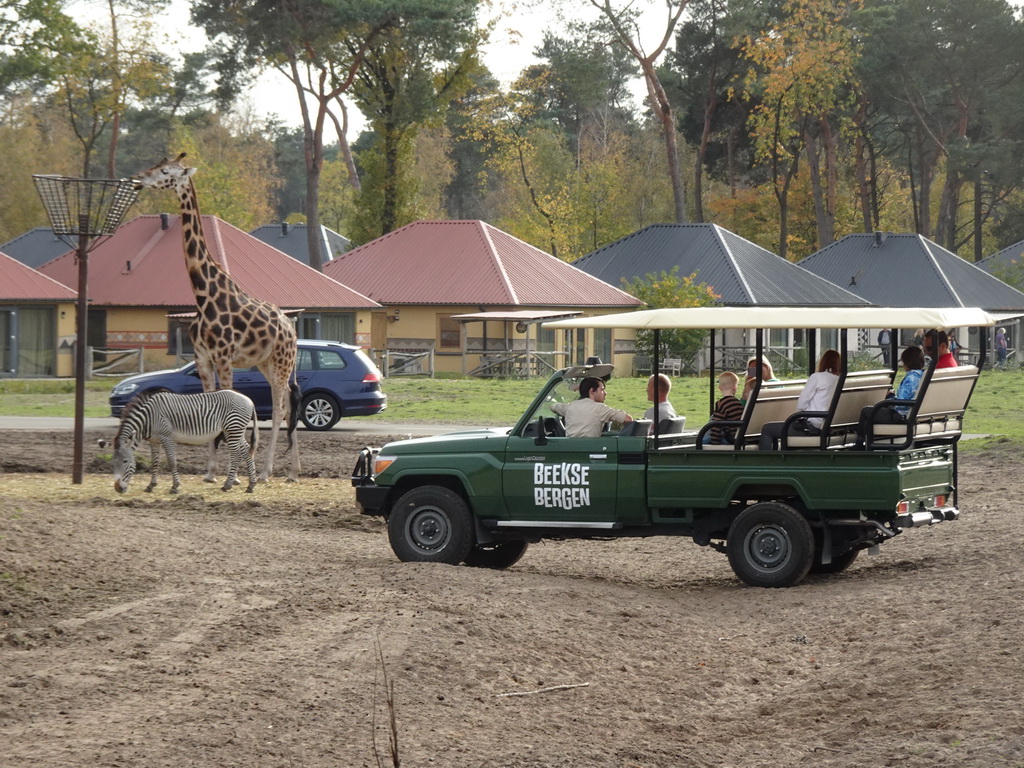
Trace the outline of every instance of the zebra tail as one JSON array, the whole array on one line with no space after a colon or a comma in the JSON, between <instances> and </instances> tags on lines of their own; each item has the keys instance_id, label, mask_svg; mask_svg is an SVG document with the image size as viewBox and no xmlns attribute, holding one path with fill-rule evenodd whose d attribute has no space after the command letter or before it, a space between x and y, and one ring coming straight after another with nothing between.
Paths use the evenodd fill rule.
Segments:
<instances>
[{"instance_id":1,"label":"zebra tail","mask_svg":"<svg viewBox=\"0 0 1024 768\"><path fill-rule=\"evenodd\" d=\"M297 426L299 411L301 404L301 389L296 379L289 380L289 399L290 401L288 425L289 449L294 445L294 432Z\"/></svg>"}]
</instances>

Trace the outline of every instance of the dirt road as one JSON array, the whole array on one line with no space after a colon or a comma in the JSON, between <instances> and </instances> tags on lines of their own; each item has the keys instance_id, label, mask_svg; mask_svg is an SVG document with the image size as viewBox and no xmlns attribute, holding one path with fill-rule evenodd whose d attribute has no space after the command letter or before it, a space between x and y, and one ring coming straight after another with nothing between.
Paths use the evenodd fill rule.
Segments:
<instances>
[{"instance_id":1,"label":"dirt road","mask_svg":"<svg viewBox=\"0 0 1024 768\"><path fill-rule=\"evenodd\" d=\"M388 737L396 732L401 765L450 767L893 766L906 767L1024 765L1021 544L1024 528L1017 502L1018 455L999 445L962 460L963 520L901 535L841 575L814 579L788 590L748 589L733 576L723 555L678 539L537 544L508 572L398 563L379 522L357 514L346 478L364 438L347 434L303 434L304 474L299 484L262 486L251 497L185 478L181 497L141 493L116 494L95 449L85 485L71 488L68 433L5 433L0 469L0 764L13 767L140 766L332 767L392 765ZM390 727L386 682L393 686L395 728ZM200 472L202 451L186 457L187 471Z\"/></svg>"}]
</instances>

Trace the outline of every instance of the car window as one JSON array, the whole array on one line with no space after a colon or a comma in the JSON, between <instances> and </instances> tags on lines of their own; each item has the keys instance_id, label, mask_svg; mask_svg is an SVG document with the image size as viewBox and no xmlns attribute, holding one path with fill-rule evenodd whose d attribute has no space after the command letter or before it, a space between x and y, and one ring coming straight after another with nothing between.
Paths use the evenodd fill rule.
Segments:
<instances>
[{"instance_id":1,"label":"car window","mask_svg":"<svg viewBox=\"0 0 1024 768\"><path fill-rule=\"evenodd\" d=\"M319 350L318 353L319 370L341 370L347 367L347 363L341 355L334 351L328 350Z\"/></svg>"},{"instance_id":2,"label":"car window","mask_svg":"<svg viewBox=\"0 0 1024 768\"><path fill-rule=\"evenodd\" d=\"M299 349L298 356L297 369L301 371L310 371L314 369L313 360L313 354L311 350L305 349Z\"/></svg>"}]
</instances>

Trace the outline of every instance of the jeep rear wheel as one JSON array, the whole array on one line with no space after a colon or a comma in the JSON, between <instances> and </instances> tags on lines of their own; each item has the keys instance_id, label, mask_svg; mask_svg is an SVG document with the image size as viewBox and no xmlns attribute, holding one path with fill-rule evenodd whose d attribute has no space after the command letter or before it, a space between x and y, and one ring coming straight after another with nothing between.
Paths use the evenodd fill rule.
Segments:
<instances>
[{"instance_id":1,"label":"jeep rear wheel","mask_svg":"<svg viewBox=\"0 0 1024 768\"><path fill-rule=\"evenodd\" d=\"M731 567L739 578L749 585L765 587L787 587L799 583L807 574L812 564L815 549L813 533L806 519L792 507L776 502L766 502L753 505L742 512L733 523L728 533L727 552Z\"/></svg>"},{"instance_id":2,"label":"jeep rear wheel","mask_svg":"<svg viewBox=\"0 0 1024 768\"><path fill-rule=\"evenodd\" d=\"M829 564L825 565L820 562L820 552L816 552L815 556L810 569L811 573L824 575L831 574L837 574L847 569L858 557L860 550L853 549L838 555L833 555Z\"/></svg>"},{"instance_id":3,"label":"jeep rear wheel","mask_svg":"<svg viewBox=\"0 0 1024 768\"><path fill-rule=\"evenodd\" d=\"M392 510L388 520L389 541L397 557L404 562L437 562L455 565L464 561L474 544L473 523L471 514L463 498L449 489L439 486L423 486L409 491L402 496Z\"/></svg>"},{"instance_id":4,"label":"jeep rear wheel","mask_svg":"<svg viewBox=\"0 0 1024 768\"><path fill-rule=\"evenodd\" d=\"M529 545L526 541L510 541L487 546L477 546L471 549L464 562L468 566L501 570L510 567L520 560Z\"/></svg>"}]
</instances>

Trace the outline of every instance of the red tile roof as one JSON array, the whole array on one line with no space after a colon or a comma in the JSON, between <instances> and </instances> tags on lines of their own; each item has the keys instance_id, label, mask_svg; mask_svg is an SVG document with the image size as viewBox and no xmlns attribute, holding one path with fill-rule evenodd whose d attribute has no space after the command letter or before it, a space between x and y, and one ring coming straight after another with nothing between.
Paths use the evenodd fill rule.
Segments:
<instances>
[{"instance_id":1,"label":"red tile roof","mask_svg":"<svg viewBox=\"0 0 1024 768\"><path fill-rule=\"evenodd\" d=\"M642 303L628 294L482 221L419 221L405 226L340 256L325 266L325 273L384 304L441 304L502 306L585 307L634 307Z\"/></svg>"},{"instance_id":2,"label":"red tile roof","mask_svg":"<svg viewBox=\"0 0 1024 768\"><path fill-rule=\"evenodd\" d=\"M110 238L98 244L89 254L89 296L93 306L151 306L180 307L194 304L194 296L184 263L180 216L167 216L168 228L162 229L163 216L144 215L127 222ZM277 250L256 238L214 216L201 216L208 248L244 292L254 297L271 302L283 308L332 309L367 309L380 307L376 302ZM67 285L77 285L77 269L72 252L56 258L38 268L41 272Z\"/></svg>"},{"instance_id":3,"label":"red tile roof","mask_svg":"<svg viewBox=\"0 0 1024 768\"><path fill-rule=\"evenodd\" d=\"M5 254L0 253L0 301L43 301L74 302L77 298L77 291L27 266ZM77 265L73 282L77 286Z\"/></svg>"}]
</instances>

